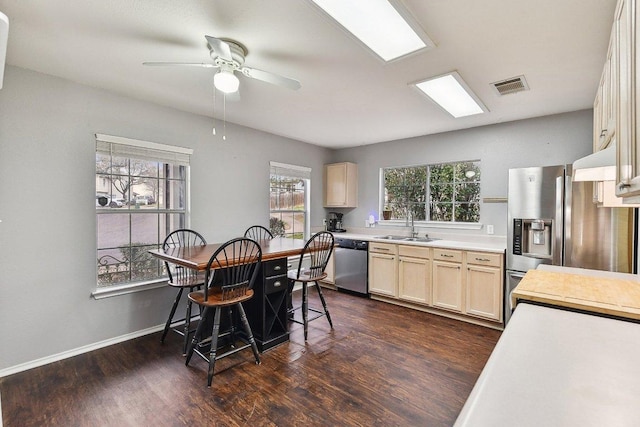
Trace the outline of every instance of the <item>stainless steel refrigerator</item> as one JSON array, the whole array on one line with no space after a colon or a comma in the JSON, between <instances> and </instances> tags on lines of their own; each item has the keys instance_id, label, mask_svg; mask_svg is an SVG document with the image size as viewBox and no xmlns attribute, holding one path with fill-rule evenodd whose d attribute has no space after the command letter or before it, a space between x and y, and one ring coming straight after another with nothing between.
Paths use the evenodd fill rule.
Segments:
<instances>
[{"instance_id":1,"label":"stainless steel refrigerator","mask_svg":"<svg viewBox=\"0 0 640 427\"><path fill-rule=\"evenodd\" d=\"M598 207L593 201L593 182L572 182L572 164L558 166L509 169L507 252L506 264L507 270L504 295L505 326L511 315L510 293L529 269L535 269L540 263L618 272L635 273L636 227L636 208Z\"/></svg>"}]
</instances>

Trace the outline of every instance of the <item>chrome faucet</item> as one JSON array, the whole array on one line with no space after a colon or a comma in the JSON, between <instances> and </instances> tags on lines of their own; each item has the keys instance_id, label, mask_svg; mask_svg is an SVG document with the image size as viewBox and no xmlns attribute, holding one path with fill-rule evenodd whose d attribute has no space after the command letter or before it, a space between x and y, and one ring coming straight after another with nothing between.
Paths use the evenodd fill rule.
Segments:
<instances>
[{"instance_id":1,"label":"chrome faucet","mask_svg":"<svg viewBox=\"0 0 640 427\"><path fill-rule=\"evenodd\" d=\"M411 231L411 236L412 238L416 238L418 237L418 233L415 229L414 222L414 217L413 213L409 211L408 213L407 220L407 226L409 226L409 218L411 221L411 225L410 223Z\"/></svg>"}]
</instances>

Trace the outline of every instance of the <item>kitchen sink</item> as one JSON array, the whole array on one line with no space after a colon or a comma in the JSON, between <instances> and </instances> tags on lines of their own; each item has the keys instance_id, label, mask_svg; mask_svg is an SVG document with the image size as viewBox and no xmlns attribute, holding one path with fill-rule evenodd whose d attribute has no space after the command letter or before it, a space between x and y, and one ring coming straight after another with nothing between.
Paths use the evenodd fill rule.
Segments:
<instances>
[{"instance_id":1,"label":"kitchen sink","mask_svg":"<svg viewBox=\"0 0 640 427\"><path fill-rule=\"evenodd\" d=\"M402 240L408 238L407 236L386 235L384 236L375 236L374 238L378 239L393 240Z\"/></svg>"},{"instance_id":2,"label":"kitchen sink","mask_svg":"<svg viewBox=\"0 0 640 427\"><path fill-rule=\"evenodd\" d=\"M392 235L387 235L383 236L376 236L373 238L380 239L389 240L402 241L425 242L429 242L434 241L440 239L436 239L427 237L412 237Z\"/></svg>"},{"instance_id":3,"label":"kitchen sink","mask_svg":"<svg viewBox=\"0 0 640 427\"><path fill-rule=\"evenodd\" d=\"M438 239L426 237L407 237L402 239L404 241L426 242L436 241L441 239Z\"/></svg>"}]
</instances>

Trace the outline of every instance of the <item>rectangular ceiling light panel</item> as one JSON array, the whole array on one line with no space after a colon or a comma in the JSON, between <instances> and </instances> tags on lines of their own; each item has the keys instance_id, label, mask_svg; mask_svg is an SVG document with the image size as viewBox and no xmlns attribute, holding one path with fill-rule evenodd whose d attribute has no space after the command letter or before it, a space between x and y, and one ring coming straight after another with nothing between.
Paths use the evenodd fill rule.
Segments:
<instances>
[{"instance_id":1,"label":"rectangular ceiling light panel","mask_svg":"<svg viewBox=\"0 0 640 427\"><path fill-rule=\"evenodd\" d=\"M455 118L478 114L489 111L468 87L457 72L452 72L444 75L432 78L415 84L417 88L423 92Z\"/></svg>"},{"instance_id":2,"label":"rectangular ceiling light panel","mask_svg":"<svg viewBox=\"0 0 640 427\"><path fill-rule=\"evenodd\" d=\"M403 15L409 18L409 15L398 3L395 7L387 0L311 0L385 61L392 60L427 47L434 47L433 43L424 32L419 29L417 25L410 25ZM403 14L398 11L402 10Z\"/></svg>"}]
</instances>

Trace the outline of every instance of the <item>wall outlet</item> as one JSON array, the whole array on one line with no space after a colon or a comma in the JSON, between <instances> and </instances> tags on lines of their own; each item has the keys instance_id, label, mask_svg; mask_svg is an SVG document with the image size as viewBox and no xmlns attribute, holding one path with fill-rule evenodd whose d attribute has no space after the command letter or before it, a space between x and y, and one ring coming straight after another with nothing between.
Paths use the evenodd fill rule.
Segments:
<instances>
[{"instance_id":1,"label":"wall outlet","mask_svg":"<svg viewBox=\"0 0 640 427\"><path fill-rule=\"evenodd\" d=\"M327 224L327 220L325 219L321 220L323 221L323 225L326 226Z\"/></svg>"},{"instance_id":2,"label":"wall outlet","mask_svg":"<svg viewBox=\"0 0 640 427\"><path fill-rule=\"evenodd\" d=\"M492 235L494 234L494 226L492 225L487 225L486 230L487 234Z\"/></svg>"}]
</instances>

